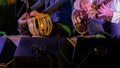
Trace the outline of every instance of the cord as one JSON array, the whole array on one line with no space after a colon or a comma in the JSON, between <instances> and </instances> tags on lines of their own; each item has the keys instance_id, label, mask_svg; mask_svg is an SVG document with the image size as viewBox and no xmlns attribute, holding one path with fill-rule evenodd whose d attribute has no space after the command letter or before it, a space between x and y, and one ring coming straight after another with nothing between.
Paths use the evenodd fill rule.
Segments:
<instances>
[{"instance_id":1,"label":"cord","mask_svg":"<svg viewBox=\"0 0 120 68\"><path fill-rule=\"evenodd\" d=\"M73 63L69 61L65 56L61 48L60 47L61 44L60 43L62 42L58 41L58 48L60 52L60 53L65 61L67 61L71 66L72 64Z\"/></svg>"},{"instance_id":2,"label":"cord","mask_svg":"<svg viewBox=\"0 0 120 68\"><path fill-rule=\"evenodd\" d=\"M38 52L38 56L41 54L47 56L50 62L50 63L49 67L51 68L52 66L53 61L51 56L45 51L40 47L35 45L34 44L33 49L34 51Z\"/></svg>"},{"instance_id":3,"label":"cord","mask_svg":"<svg viewBox=\"0 0 120 68\"><path fill-rule=\"evenodd\" d=\"M17 18L19 16L21 12L25 5L26 4L23 4L16 16Z\"/></svg>"},{"instance_id":4,"label":"cord","mask_svg":"<svg viewBox=\"0 0 120 68\"><path fill-rule=\"evenodd\" d=\"M88 57L93 51L94 50L90 50L83 60L82 60L80 64L77 64L79 65L75 68L80 68L81 66L85 61Z\"/></svg>"}]
</instances>

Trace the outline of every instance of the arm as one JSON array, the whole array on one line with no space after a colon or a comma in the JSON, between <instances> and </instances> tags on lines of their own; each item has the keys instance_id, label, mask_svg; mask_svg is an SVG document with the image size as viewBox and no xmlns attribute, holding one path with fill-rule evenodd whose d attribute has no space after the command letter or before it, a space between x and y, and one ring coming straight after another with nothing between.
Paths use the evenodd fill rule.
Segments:
<instances>
[{"instance_id":1,"label":"arm","mask_svg":"<svg viewBox=\"0 0 120 68\"><path fill-rule=\"evenodd\" d=\"M111 22L116 23L120 23L120 11L118 12L113 12L113 16Z\"/></svg>"},{"instance_id":2,"label":"arm","mask_svg":"<svg viewBox=\"0 0 120 68\"><path fill-rule=\"evenodd\" d=\"M38 0L32 7L31 5L31 10L36 10L43 6L45 2L45 0Z\"/></svg>"},{"instance_id":3,"label":"arm","mask_svg":"<svg viewBox=\"0 0 120 68\"><path fill-rule=\"evenodd\" d=\"M111 5L115 5L114 6L112 9L114 10L113 15L111 22L116 23L120 23L120 0L114 0L115 2Z\"/></svg>"},{"instance_id":4,"label":"arm","mask_svg":"<svg viewBox=\"0 0 120 68\"><path fill-rule=\"evenodd\" d=\"M43 9L43 13L46 13L51 15L51 14L60 9L60 7L63 7L64 5L67 1L68 0L56 0L53 5L51 5L47 8L44 10Z\"/></svg>"}]
</instances>

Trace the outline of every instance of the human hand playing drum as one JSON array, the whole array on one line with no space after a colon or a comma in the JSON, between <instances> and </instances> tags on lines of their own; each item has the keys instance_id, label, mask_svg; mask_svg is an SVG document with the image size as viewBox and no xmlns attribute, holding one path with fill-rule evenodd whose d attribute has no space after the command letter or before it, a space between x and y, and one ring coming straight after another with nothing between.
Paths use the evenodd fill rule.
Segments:
<instances>
[{"instance_id":1,"label":"human hand playing drum","mask_svg":"<svg viewBox=\"0 0 120 68\"><path fill-rule=\"evenodd\" d=\"M27 12L22 15L21 16L18 21L18 24L21 25L26 24L28 19L32 17L35 17L40 15L40 13L36 11L32 11L30 14L28 13Z\"/></svg>"},{"instance_id":2,"label":"human hand playing drum","mask_svg":"<svg viewBox=\"0 0 120 68\"><path fill-rule=\"evenodd\" d=\"M21 24L25 24L28 18L30 18L30 15L27 13L25 13L19 18L18 23Z\"/></svg>"},{"instance_id":3,"label":"human hand playing drum","mask_svg":"<svg viewBox=\"0 0 120 68\"><path fill-rule=\"evenodd\" d=\"M27 13L24 13L18 20L18 30L20 34L26 35L30 35L30 33L28 29L27 21L30 17L31 16Z\"/></svg>"},{"instance_id":4,"label":"human hand playing drum","mask_svg":"<svg viewBox=\"0 0 120 68\"><path fill-rule=\"evenodd\" d=\"M21 30L19 32L23 31L22 34L26 34L23 32L27 32L26 31L31 33L33 37L34 36L48 36L50 33L52 29L52 22L49 15L48 14L40 13L36 11L31 11L30 14L26 13L21 16L21 17L18 21L21 28Z\"/></svg>"},{"instance_id":5,"label":"human hand playing drum","mask_svg":"<svg viewBox=\"0 0 120 68\"><path fill-rule=\"evenodd\" d=\"M46 14L38 12L38 11L35 10L30 13L30 17L38 17L43 18L47 15Z\"/></svg>"}]
</instances>

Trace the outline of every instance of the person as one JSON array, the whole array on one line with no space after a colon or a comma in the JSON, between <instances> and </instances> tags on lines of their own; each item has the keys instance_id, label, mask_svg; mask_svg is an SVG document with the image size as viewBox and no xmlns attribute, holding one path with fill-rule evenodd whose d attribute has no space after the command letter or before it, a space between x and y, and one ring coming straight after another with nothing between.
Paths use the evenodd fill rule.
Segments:
<instances>
[{"instance_id":1,"label":"person","mask_svg":"<svg viewBox=\"0 0 120 68\"><path fill-rule=\"evenodd\" d=\"M60 26L59 26L62 31L62 29L61 28L61 24L67 26L68 27L71 31L69 31L67 32L70 32L70 34L65 34L63 35L67 35L71 36L71 33L72 29L73 31L73 25L71 19L72 7L73 9L72 5L73 7L72 2L72 0L38 0L36 3L31 6L30 5L30 9L32 12L30 14L31 16L35 16L35 14L42 13L49 14L52 20L53 24L53 31L52 29L53 32L51 33L58 32L55 30L60 29L57 27L56 26L56 25L60 25ZM25 3L26 3L26 0L20 0ZM61 33L61 31L59 32L59 30L58 31L59 33ZM60 24L58 24L59 22Z\"/></svg>"},{"instance_id":2,"label":"person","mask_svg":"<svg viewBox=\"0 0 120 68\"><path fill-rule=\"evenodd\" d=\"M88 0L89 2L89 4L83 5L84 7L82 9L84 8L87 12L88 10L89 15L88 13L89 17L88 21L87 25L88 25L87 27L90 35L93 35L102 34L108 37L109 38L114 38L119 39L120 37L120 23L119 25L120 21L120 8L119 10L120 6L120 0L98 0L100 1L96 0L96 4L99 4L96 6L98 6L96 10L97 12L94 14L91 13L94 11L91 11L94 0ZM81 0L76 0L75 4L76 3L77 4L73 7L76 9L81 9L80 4Z\"/></svg>"}]
</instances>

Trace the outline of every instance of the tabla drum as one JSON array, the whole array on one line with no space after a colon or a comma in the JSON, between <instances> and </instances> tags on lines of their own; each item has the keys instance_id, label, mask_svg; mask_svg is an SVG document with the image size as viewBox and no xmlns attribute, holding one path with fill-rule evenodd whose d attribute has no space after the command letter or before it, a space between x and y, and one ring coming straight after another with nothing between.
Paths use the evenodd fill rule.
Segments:
<instances>
[{"instance_id":1,"label":"tabla drum","mask_svg":"<svg viewBox=\"0 0 120 68\"><path fill-rule=\"evenodd\" d=\"M41 13L41 15L34 17L32 17L27 20L28 28L30 32L33 36L47 36L51 33L52 29L52 25L53 27L52 22L50 16L47 14L45 14Z\"/></svg>"},{"instance_id":2,"label":"tabla drum","mask_svg":"<svg viewBox=\"0 0 120 68\"><path fill-rule=\"evenodd\" d=\"M72 21L75 29L80 35L84 35L85 34L88 32L87 27L87 15L84 15L86 14L82 11L75 9L72 11L72 15L71 18L72 16Z\"/></svg>"}]
</instances>

